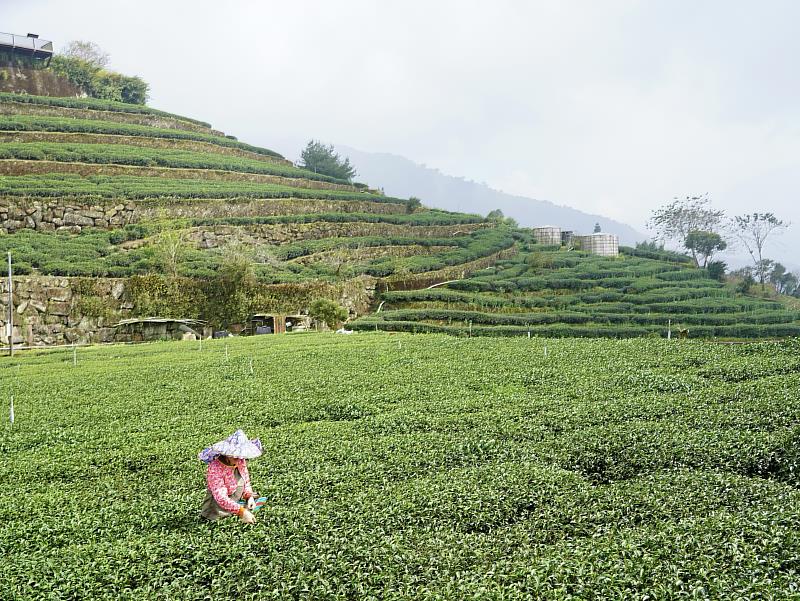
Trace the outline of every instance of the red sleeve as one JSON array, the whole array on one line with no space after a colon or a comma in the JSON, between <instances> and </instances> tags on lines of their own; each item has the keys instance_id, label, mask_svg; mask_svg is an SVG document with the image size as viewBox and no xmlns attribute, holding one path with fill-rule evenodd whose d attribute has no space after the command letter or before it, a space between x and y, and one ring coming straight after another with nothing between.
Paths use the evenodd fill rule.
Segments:
<instances>
[{"instance_id":1,"label":"red sleeve","mask_svg":"<svg viewBox=\"0 0 800 601\"><path fill-rule=\"evenodd\" d=\"M222 509L231 513L238 513L240 508L239 504L230 498L224 480L222 471L224 468L220 465L218 461L213 461L209 466L207 473L207 481L208 487L214 499Z\"/></svg>"},{"instance_id":2,"label":"red sleeve","mask_svg":"<svg viewBox=\"0 0 800 601\"><path fill-rule=\"evenodd\" d=\"M241 461L238 467L244 481L243 499L247 500L254 495L250 480L249 473L246 463L246 460L241 460Z\"/></svg>"}]
</instances>

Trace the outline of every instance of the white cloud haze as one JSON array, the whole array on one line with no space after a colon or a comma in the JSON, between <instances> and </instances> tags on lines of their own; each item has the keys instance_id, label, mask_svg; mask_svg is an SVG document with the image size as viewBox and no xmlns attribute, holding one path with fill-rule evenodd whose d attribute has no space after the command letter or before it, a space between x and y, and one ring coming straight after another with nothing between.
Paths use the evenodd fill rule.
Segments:
<instances>
[{"instance_id":1,"label":"white cloud haze","mask_svg":"<svg viewBox=\"0 0 800 601\"><path fill-rule=\"evenodd\" d=\"M790 0L736 1L713 0L495 1L375 1L209 2L5 0L0 11L3 30L20 33L33 31L61 46L74 39L93 40L111 54L111 67L127 74L138 74L151 84L151 105L206 120L248 142L268 146L296 159L304 142L313 137L370 151L389 152L514 193L561 203L642 227L652 209L674 197L708 192L715 205L732 213L770 210L796 224L769 254L797 265L800 246L800 80L798 74L800 3Z\"/></svg>"}]
</instances>

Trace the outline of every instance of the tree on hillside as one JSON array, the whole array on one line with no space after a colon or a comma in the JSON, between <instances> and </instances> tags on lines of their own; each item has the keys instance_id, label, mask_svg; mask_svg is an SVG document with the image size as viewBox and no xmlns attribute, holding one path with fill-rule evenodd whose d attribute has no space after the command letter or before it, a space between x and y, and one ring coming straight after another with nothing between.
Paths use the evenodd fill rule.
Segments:
<instances>
[{"instance_id":1,"label":"tree on hillside","mask_svg":"<svg viewBox=\"0 0 800 601\"><path fill-rule=\"evenodd\" d=\"M682 199L675 199L670 203L652 212L651 217L647 224L648 228L656 232L656 238L661 241L675 241L684 247L688 234L693 231L699 231L715 233L722 231L725 215L724 211L713 210L707 195L700 196L688 196ZM700 266L699 260L696 253L690 249L696 265Z\"/></svg>"},{"instance_id":2,"label":"tree on hillside","mask_svg":"<svg viewBox=\"0 0 800 601\"><path fill-rule=\"evenodd\" d=\"M405 203L406 212L410 214L414 212L418 209L422 207L421 201L418 197L411 196Z\"/></svg>"},{"instance_id":3,"label":"tree on hillside","mask_svg":"<svg viewBox=\"0 0 800 601\"><path fill-rule=\"evenodd\" d=\"M786 267L779 263L774 263L769 278L770 282L778 293L787 295L796 296L800 295L800 281L794 273L787 271Z\"/></svg>"},{"instance_id":4,"label":"tree on hillside","mask_svg":"<svg viewBox=\"0 0 800 601\"><path fill-rule=\"evenodd\" d=\"M154 251L159 265L169 277L177 278L179 274L179 269L189 248L182 231L174 228L167 228L158 234L154 242Z\"/></svg>"},{"instance_id":5,"label":"tree on hillside","mask_svg":"<svg viewBox=\"0 0 800 601\"><path fill-rule=\"evenodd\" d=\"M253 264L252 249L240 242L231 242L218 251L219 264L216 277L209 279L206 284L207 312L218 317L222 325L227 326L234 323L244 323L249 316L257 299L257 281Z\"/></svg>"},{"instance_id":6,"label":"tree on hillside","mask_svg":"<svg viewBox=\"0 0 800 601\"><path fill-rule=\"evenodd\" d=\"M593 233L600 233L601 231L601 227L599 223L596 223L594 227Z\"/></svg>"},{"instance_id":7,"label":"tree on hillside","mask_svg":"<svg viewBox=\"0 0 800 601\"><path fill-rule=\"evenodd\" d=\"M145 104L147 100L149 85L137 76L126 76L106 69L110 56L93 42L79 40L70 42L61 53L53 56L48 68L54 73L66 79L83 90L89 97L135 104Z\"/></svg>"},{"instance_id":8,"label":"tree on hillside","mask_svg":"<svg viewBox=\"0 0 800 601\"><path fill-rule=\"evenodd\" d=\"M357 173L355 169L351 164L349 158L342 158L336 153L333 145L326 145L311 139L301 153L301 159L300 166L317 173L340 179L351 180Z\"/></svg>"},{"instance_id":9,"label":"tree on hillside","mask_svg":"<svg viewBox=\"0 0 800 601\"><path fill-rule=\"evenodd\" d=\"M713 279L719 281L725 281L725 277L727 265L724 261L715 260L717 261L708 261L707 268L708 276Z\"/></svg>"},{"instance_id":10,"label":"tree on hillside","mask_svg":"<svg viewBox=\"0 0 800 601\"><path fill-rule=\"evenodd\" d=\"M740 282L735 288L737 292L745 294L750 292L751 288L755 284L755 280L752 275L751 271L748 270L744 273Z\"/></svg>"},{"instance_id":11,"label":"tree on hillside","mask_svg":"<svg viewBox=\"0 0 800 601\"><path fill-rule=\"evenodd\" d=\"M311 304L309 308L309 314L313 319L325 323L330 329L335 330L341 322L347 318L348 314L347 310L334 301L327 299L316 299Z\"/></svg>"},{"instance_id":12,"label":"tree on hillside","mask_svg":"<svg viewBox=\"0 0 800 601\"><path fill-rule=\"evenodd\" d=\"M709 261L716 252L727 249L727 243L719 234L712 232L693 230L687 236L684 242L684 247L691 251L699 267L706 268ZM702 265L699 263L702 258Z\"/></svg>"},{"instance_id":13,"label":"tree on hillside","mask_svg":"<svg viewBox=\"0 0 800 601\"><path fill-rule=\"evenodd\" d=\"M489 212L486 217L487 220L505 224L511 227L518 227L518 222L514 219L510 217L505 217L504 213L500 209L496 209Z\"/></svg>"},{"instance_id":14,"label":"tree on hillside","mask_svg":"<svg viewBox=\"0 0 800 601\"><path fill-rule=\"evenodd\" d=\"M104 51L94 42L78 40L75 40L68 43L62 52L62 55L80 60L100 68L106 68L110 58L109 54Z\"/></svg>"},{"instance_id":15,"label":"tree on hillside","mask_svg":"<svg viewBox=\"0 0 800 601\"><path fill-rule=\"evenodd\" d=\"M636 242L634 247L639 250L658 251L664 251L664 243L660 244L653 240L644 240L646 241Z\"/></svg>"},{"instance_id":16,"label":"tree on hillside","mask_svg":"<svg viewBox=\"0 0 800 601\"><path fill-rule=\"evenodd\" d=\"M732 224L734 233L749 253L754 263L755 271L763 290L768 273L766 269L767 265L764 261L763 250L767 240L771 235L780 233L786 230L790 224L778 219L773 213L755 213L734 217Z\"/></svg>"}]
</instances>

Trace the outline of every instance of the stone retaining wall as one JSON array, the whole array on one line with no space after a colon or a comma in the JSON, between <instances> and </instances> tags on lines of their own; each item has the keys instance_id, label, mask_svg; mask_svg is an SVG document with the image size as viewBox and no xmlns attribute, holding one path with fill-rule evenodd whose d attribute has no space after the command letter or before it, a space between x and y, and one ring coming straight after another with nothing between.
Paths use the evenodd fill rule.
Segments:
<instances>
[{"instance_id":1,"label":"stone retaining wall","mask_svg":"<svg viewBox=\"0 0 800 601\"><path fill-rule=\"evenodd\" d=\"M198 227L192 232L189 239L201 248L215 248L235 241L253 245L258 244L279 245L298 241L342 237L385 236L395 236L427 238L449 238L460 235L464 235L490 225L485 223L436 226L418 226L401 224L356 222L341 223L335 222L315 222L309 223L267 224L263 225Z\"/></svg>"},{"instance_id":2,"label":"stone retaining wall","mask_svg":"<svg viewBox=\"0 0 800 601\"><path fill-rule=\"evenodd\" d=\"M14 317L13 340L15 345L42 346L76 343L108 342L113 339L113 329L109 327L128 314L132 308L123 301L125 281L118 279L101 279L88 281L92 294L85 297L81 292L87 285L83 278L39 277L14 277ZM0 341L3 345L9 344L6 329L7 303L7 283L3 282L0 288ZM89 297L102 299L102 303L88 301Z\"/></svg>"},{"instance_id":3,"label":"stone retaining wall","mask_svg":"<svg viewBox=\"0 0 800 601\"><path fill-rule=\"evenodd\" d=\"M15 345L44 346L106 342L115 341L116 330L112 326L127 317L142 317L128 296L128 280L111 278L75 278L44 276L15 276L13 298L14 314L13 341ZM324 297L336 299L355 317L367 311L375 296L376 278L360 277L339 283L310 282L306 284L278 284L264 287L267 295L274 298L274 302L266 302L263 312L284 312L305 309L314 298ZM0 285L0 346L7 346L6 322L8 313L7 280L1 280Z\"/></svg>"},{"instance_id":4,"label":"stone retaining wall","mask_svg":"<svg viewBox=\"0 0 800 601\"><path fill-rule=\"evenodd\" d=\"M72 174L84 177L103 176L159 177L167 179L190 179L212 181L225 181L272 184L294 188L324 191L329 190L356 193L361 191L354 186L296 177L213 169L178 167L160 167L98 163L66 162L52 160L0 159L0 175L14 176L19 175L39 175Z\"/></svg>"},{"instance_id":5,"label":"stone retaining wall","mask_svg":"<svg viewBox=\"0 0 800 601\"><path fill-rule=\"evenodd\" d=\"M65 107L6 101L0 103L0 115L25 115L99 120L171 129L177 129L222 136L225 133L196 123L187 121L175 117L146 113L134 113Z\"/></svg>"},{"instance_id":6,"label":"stone retaining wall","mask_svg":"<svg viewBox=\"0 0 800 601\"><path fill-rule=\"evenodd\" d=\"M80 88L63 77L57 75L51 71L40 68L33 68L26 66L21 66L14 60L0 59L0 92L20 93L45 96L78 97L84 95Z\"/></svg>"},{"instance_id":7,"label":"stone retaining wall","mask_svg":"<svg viewBox=\"0 0 800 601\"><path fill-rule=\"evenodd\" d=\"M209 219L227 217L248 217L326 212L393 214L404 213L405 209L402 205L364 201L342 201L287 199L217 199L179 202L165 204L142 201L99 200L89 203L72 200L52 198L30 198L16 199L0 197L0 232L11 233L24 229L32 229L45 232L60 231L79 233L83 227L114 229L128 224L163 218L192 218Z\"/></svg>"},{"instance_id":8,"label":"stone retaining wall","mask_svg":"<svg viewBox=\"0 0 800 601\"><path fill-rule=\"evenodd\" d=\"M135 203L129 202L125 203L117 201L101 204L67 203L57 199L44 199L25 202L16 202L0 198L0 228L8 234L23 229L32 229L45 232L64 231L79 233L83 227L93 227L105 229L117 228L133 222L136 209Z\"/></svg>"}]
</instances>

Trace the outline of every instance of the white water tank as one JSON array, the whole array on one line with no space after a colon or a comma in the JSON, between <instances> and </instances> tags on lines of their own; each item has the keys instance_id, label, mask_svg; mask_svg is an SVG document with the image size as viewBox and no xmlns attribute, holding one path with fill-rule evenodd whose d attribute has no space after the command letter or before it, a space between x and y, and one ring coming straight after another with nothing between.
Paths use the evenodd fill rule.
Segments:
<instances>
[{"instance_id":1,"label":"white water tank","mask_svg":"<svg viewBox=\"0 0 800 601\"><path fill-rule=\"evenodd\" d=\"M619 252L619 245L618 236L607 233L596 233L588 235L576 236L573 239L575 246L581 250L586 251L601 256L618 256Z\"/></svg>"},{"instance_id":2,"label":"white water tank","mask_svg":"<svg viewBox=\"0 0 800 601\"><path fill-rule=\"evenodd\" d=\"M532 228L533 235L537 242L538 243L544 245L554 245L561 246L561 228L553 226L544 226Z\"/></svg>"}]
</instances>

